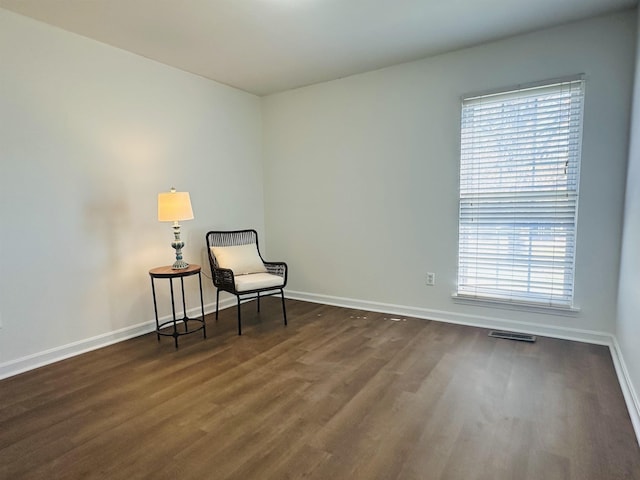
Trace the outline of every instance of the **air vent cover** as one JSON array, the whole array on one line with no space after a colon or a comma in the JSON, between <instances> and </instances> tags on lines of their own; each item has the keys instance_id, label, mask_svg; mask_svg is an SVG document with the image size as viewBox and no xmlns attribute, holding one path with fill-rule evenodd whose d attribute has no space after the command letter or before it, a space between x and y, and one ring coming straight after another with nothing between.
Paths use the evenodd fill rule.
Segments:
<instances>
[{"instance_id":1,"label":"air vent cover","mask_svg":"<svg viewBox=\"0 0 640 480\"><path fill-rule=\"evenodd\" d=\"M529 342L536 342L536 336L521 333L504 331L499 331L491 330L488 335L490 337L506 339L522 341Z\"/></svg>"}]
</instances>

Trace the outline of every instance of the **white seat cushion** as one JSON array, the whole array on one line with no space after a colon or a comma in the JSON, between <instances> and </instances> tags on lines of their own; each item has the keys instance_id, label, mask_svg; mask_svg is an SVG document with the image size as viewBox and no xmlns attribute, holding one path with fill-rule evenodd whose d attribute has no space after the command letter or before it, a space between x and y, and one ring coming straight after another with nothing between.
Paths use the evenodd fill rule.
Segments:
<instances>
[{"instance_id":1,"label":"white seat cushion","mask_svg":"<svg viewBox=\"0 0 640 480\"><path fill-rule=\"evenodd\" d=\"M278 287L284 285L284 278L279 276L267 273L251 273L253 274L238 275L234 275L236 290L240 292L272 287Z\"/></svg>"},{"instance_id":2,"label":"white seat cushion","mask_svg":"<svg viewBox=\"0 0 640 480\"><path fill-rule=\"evenodd\" d=\"M267 272L267 271L258 253L257 247L255 243L222 247L210 247L211 250L220 268L231 269L235 275L241 275L246 274Z\"/></svg>"}]
</instances>

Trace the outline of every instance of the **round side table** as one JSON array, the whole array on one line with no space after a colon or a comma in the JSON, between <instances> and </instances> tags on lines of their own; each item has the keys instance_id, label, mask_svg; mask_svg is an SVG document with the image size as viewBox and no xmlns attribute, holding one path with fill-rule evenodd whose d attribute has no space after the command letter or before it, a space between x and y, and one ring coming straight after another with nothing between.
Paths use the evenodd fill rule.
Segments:
<instances>
[{"instance_id":1,"label":"round side table","mask_svg":"<svg viewBox=\"0 0 640 480\"><path fill-rule=\"evenodd\" d=\"M174 269L170 266L163 266L154 268L149 271L151 281L155 314L157 339L160 341L160 336L174 336L175 348L178 348L178 340L179 336L186 335L202 330L203 332L203 338L206 338L206 329L201 276L201 267L191 263L186 269ZM199 288L202 314L201 318L188 318L187 313L184 289L184 278L197 274L199 282ZM169 279L171 296L172 312L172 319L161 323L159 322L155 287L155 279ZM184 317L180 319L176 318L175 298L174 294L173 281L180 278L183 311ZM189 330L189 322L196 322L200 324L193 329ZM179 331L178 326L178 322L184 323L184 331ZM161 330L168 325L172 325L174 329L167 331Z\"/></svg>"}]
</instances>

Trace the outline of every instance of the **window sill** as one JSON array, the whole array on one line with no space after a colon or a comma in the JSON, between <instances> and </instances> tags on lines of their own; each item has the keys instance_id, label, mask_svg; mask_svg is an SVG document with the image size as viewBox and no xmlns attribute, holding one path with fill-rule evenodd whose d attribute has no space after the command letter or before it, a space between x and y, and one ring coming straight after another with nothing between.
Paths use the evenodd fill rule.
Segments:
<instances>
[{"instance_id":1,"label":"window sill","mask_svg":"<svg viewBox=\"0 0 640 480\"><path fill-rule=\"evenodd\" d=\"M548 305L535 303L523 302L486 298L458 294L454 293L451 298L455 303L512 310L533 312L538 313L552 314L564 316L577 316L581 310L577 307L569 307Z\"/></svg>"}]
</instances>

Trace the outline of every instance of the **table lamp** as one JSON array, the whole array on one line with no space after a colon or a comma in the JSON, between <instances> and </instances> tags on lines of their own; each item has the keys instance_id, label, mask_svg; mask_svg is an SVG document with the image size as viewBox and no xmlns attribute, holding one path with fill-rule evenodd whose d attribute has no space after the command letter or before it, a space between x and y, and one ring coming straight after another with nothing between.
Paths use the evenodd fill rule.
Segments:
<instances>
[{"instance_id":1,"label":"table lamp","mask_svg":"<svg viewBox=\"0 0 640 480\"><path fill-rule=\"evenodd\" d=\"M158 221L165 222L173 222L174 240L170 245L176 250L176 261L172 264L172 269L184 269L190 265L182 259L182 249L184 245L180 238L180 221L193 219L194 217L189 194L188 192L177 192L173 186L169 192L158 194Z\"/></svg>"}]
</instances>

